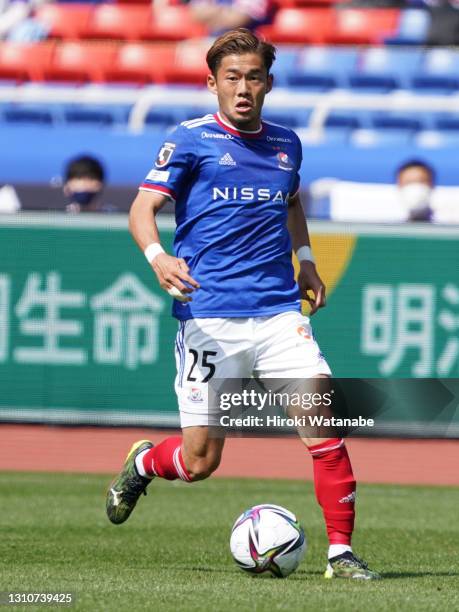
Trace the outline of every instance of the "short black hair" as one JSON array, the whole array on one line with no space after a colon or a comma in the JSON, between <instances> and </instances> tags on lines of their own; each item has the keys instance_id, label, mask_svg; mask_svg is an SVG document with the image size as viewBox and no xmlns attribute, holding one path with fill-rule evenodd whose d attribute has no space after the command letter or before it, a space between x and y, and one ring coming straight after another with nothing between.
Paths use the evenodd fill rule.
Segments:
<instances>
[{"instance_id":1,"label":"short black hair","mask_svg":"<svg viewBox=\"0 0 459 612\"><path fill-rule=\"evenodd\" d=\"M101 181L103 184L105 179L105 172L103 166L99 160L89 155L81 155L69 161L66 167L65 174L65 182L77 178L89 178Z\"/></svg>"},{"instance_id":2,"label":"short black hair","mask_svg":"<svg viewBox=\"0 0 459 612\"><path fill-rule=\"evenodd\" d=\"M432 165L425 161L421 159L414 158L408 160L403 163L397 168L396 175L396 179L398 179L401 173L406 169L414 167L418 167L422 168L427 171L430 176L431 182L433 186L436 181L436 174L434 169Z\"/></svg>"},{"instance_id":3,"label":"short black hair","mask_svg":"<svg viewBox=\"0 0 459 612\"><path fill-rule=\"evenodd\" d=\"M258 54L262 57L268 75L275 59L276 50L273 45L259 38L246 28L238 28L226 32L216 39L211 47L208 51L206 58L207 64L214 77L216 77L218 69L223 58L228 55L238 55L250 53L254 53Z\"/></svg>"}]
</instances>

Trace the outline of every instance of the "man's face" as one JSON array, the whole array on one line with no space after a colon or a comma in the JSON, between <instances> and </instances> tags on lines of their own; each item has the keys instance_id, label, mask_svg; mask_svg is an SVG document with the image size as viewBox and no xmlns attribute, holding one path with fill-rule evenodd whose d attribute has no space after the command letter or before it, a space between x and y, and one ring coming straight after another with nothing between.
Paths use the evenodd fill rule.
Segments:
<instances>
[{"instance_id":1,"label":"man's face","mask_svg":"<svg viewBox=\"0 0 459 612\"><path fill-rule=\"evenodd\" d=\"M430 174L427 169L421 166L411 166L404 169L399 175L398 179L398 183L399 187L403 187L410 184L425 184L432 188L432 182Z\"/></svg>"},{"instance_id":2,"label":"man's face","mask_svg":"<svg viewBox=\"0 0 459 612\"><path fill-rule=\"evenodd\" d=\"M72 212L91 212L97 208L97 199L103 188L103 182L97 179L89 177L70 178L65 184L63 189L64 195L69 199L68 209Z\"/></svg>"},{"instance_id":3,"label":"man's face","mask_svg":"<svg viewBox=\"0 0 459 612\"><path fill-rule=\"evenodd\" d=\"M400 172L397 180L399 191L400 201L406 210L408 219L415 221L428 221L431 217L431 200L433 187L431 174L427 169L421 166L412 165L406 168Z\"/></svg>"},{"instance_id":4,"label":"man's face","mask_svg":"<svg viewBox=\"0 0 459 612\"><path fill-rule=\"evenodd\" d=\"M217 72L216 78L210 74L208 78L208 89L218 96L219 109L221 116L237 128L245 130L255 130L259 128L261 112L265 96L272 88L272 76L268 75L261 55L253 52L241 55L228 55L223 58Z\"/></svg>"}]
</instances>

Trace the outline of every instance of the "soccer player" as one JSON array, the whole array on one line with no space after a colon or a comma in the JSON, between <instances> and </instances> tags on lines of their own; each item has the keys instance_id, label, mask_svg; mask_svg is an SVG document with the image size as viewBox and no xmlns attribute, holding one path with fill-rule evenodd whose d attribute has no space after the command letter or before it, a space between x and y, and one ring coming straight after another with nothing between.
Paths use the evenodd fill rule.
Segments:
<instances>
[{"instance_id":1,"label":"soccer player","mask_svg":"<svg viewBox=\"0 0 459 612\"><path fill-rule=\"evenodd\" d=\"M299 171L302 159L301 143L293 131L260 119L265 96L274 85L270 69L275 57L275 48L242 28L225 33L213 43L206 57L209 68L208 87L218 98L219 112L182 123L160 148L154 167L141 186L130 212L130 231L152 267L162 288L176 297L172 313L180 321L176 342L177 376L175 386L180 412L182 435L168 438L156 446L144 440L134 444L118 477L110 484L106 506L109 519L116 524L124 522L154 477L191 482L207 478L218 467L225 440L208 434L214 416L207 405L207 383L212 378L299 378L330 377L330 370L313 337L308 317L301 315L300 298L309 300L312 314L325 304L325 288L316 270L299 193ZM354 523L355 481L343 439L302 438L313 459L316 496L322 508L329 539L327 577L371 579L380 577L352 553L351 538ZM175 256L163 251L154 217L168 200L175 201L176 219ZM294 279L291 252L293 246L301 265L297 284Z\"/></svg>"}]
</instances>

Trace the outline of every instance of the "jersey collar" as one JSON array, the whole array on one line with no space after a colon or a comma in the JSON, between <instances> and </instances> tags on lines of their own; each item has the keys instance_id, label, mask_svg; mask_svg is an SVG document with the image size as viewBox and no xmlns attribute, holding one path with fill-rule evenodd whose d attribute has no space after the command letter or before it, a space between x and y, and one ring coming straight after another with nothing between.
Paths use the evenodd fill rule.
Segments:
<instances>
[{"instance_id":1,"label":"jersey collar","mask_svg":"<svg viewBox=\"0 0 459 612\"><path fill-rule=\"evenodd\" d=\"M262 121L258 130L253 131L239 130L230 125L228 122L224 121L218 112L214 116L217 123L226 131L233 135L237 136L241 138L259 138L264 131L264 124Z\"/></svg>"}]
</instances>

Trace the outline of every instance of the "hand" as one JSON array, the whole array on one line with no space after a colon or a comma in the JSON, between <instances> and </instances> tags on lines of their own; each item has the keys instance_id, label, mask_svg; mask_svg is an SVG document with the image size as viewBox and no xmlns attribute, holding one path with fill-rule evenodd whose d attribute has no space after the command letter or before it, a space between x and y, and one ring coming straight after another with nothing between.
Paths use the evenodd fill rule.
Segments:
<instances>
[{"instance_id":1,"label":"hand","mask_svg":"<svg viewBox=\"0 0 459 612\"><path fill-rule=\"evenodd\" d=\"M309 304L311 308L310 315L312 315L320 308L326 306L326 289L324 284L318 274L314 263L309 261L302 261L300 264L300 271L298 277L298 282L301 298L306 300ZM309 290L313 293L312 297L308 294Z\"/></svg>"},{"instance_id":2,"label":"hand","mask_svg":"<svg viewBox=\"0 0 459 612\"><path fill-rule=\"evenodd\" d=\"M172 256L165 253L159 253L153 260L151 265L158 279L160 286L167 291L174 287L184 294L189 294L200 287L199 283L188 274L189 268L184 259ZM180 301L188 302L192 301L190 296ZM183 281L187 282L186 286Z\"/></svg>"}]
</instances>

